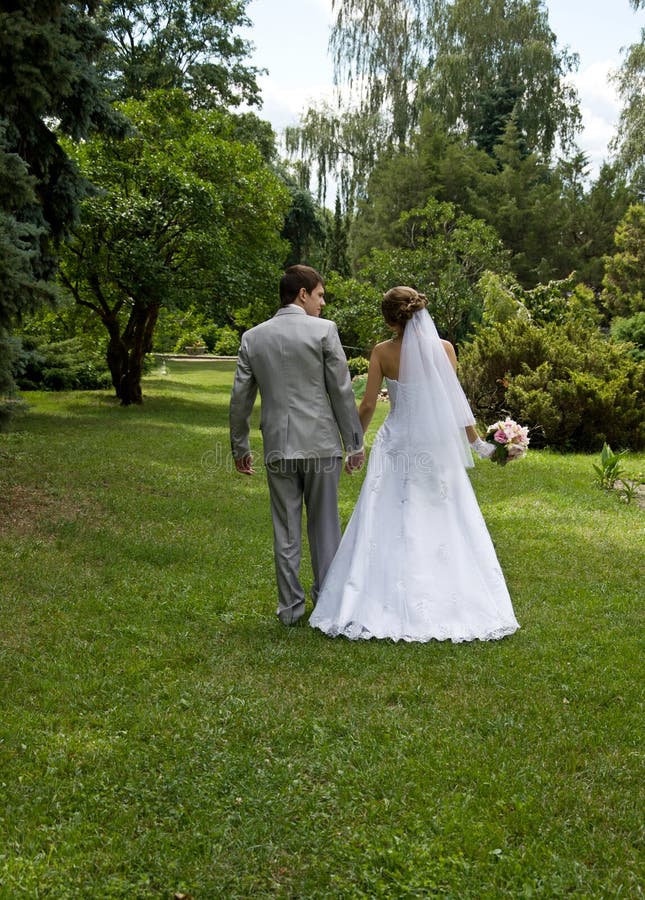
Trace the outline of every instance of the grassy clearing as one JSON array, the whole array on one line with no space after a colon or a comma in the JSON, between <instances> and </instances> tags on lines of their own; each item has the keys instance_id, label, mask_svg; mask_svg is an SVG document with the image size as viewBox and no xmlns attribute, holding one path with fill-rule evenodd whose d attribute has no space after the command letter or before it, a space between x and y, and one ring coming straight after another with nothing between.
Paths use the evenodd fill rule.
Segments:
<instances>
[{"instance_id":1,"label":"grassy clearing","mask_svg":"<svg viewBox=\"0 0 645 900\"><path fill-rule=\"evenodd\" d=\"M0 665L3 709L0 739L0 897L169 898L178 890L203 898L642 897L642 511L593 486L592 458L536 452L504 469L479 461L471 476L502 563L522 630L499 643L406 645L333 641L308 628L283 629L274 619L275 595L266 481L236 477L228 460L227 407L233 366L191 362L146 380L144 407L124 410L104 393L28 395L31 410L0 438ZM360 487L361 475L342 481L341 514L347 520ZM387 412L379 405L371 434Z\"/></svg>"}]
</instances>

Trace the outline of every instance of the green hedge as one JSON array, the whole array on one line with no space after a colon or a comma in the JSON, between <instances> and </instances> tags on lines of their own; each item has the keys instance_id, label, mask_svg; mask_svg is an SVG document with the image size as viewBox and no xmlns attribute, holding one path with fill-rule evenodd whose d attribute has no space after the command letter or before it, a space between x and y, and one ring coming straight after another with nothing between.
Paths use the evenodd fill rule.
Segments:
<instances>
[{"instance_id":1,"label":"green hedge","mask_svg":"<svg viewBox=\"0 0 645 900\"><path fill-rule=\"evenodd\" d=\"M526 321L514 320L479 329L474 339L462 347L460 354L460 378L477 418L488 424L505 414L530 427L532 445L565 450L597 451L607 442L612 446L639 449L645 447L645 418L643 412L645 385L645 364L630 357L623 346L609 340L597 330L571 323L539 325Z\"/></svg>"}]
</instances>

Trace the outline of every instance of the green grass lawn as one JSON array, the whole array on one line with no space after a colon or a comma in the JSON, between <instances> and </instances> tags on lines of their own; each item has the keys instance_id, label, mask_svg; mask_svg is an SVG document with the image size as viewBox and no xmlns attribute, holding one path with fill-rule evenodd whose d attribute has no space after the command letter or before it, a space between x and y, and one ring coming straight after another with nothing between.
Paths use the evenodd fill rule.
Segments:
<instances>
[{"instance_id":1,"label":"green grass lawn","mask_svg":"<svg viewBox=\"0 0 645 900\"><path fill-rule=\"evenodd\" d=\"M0 738L0 898L171 898L176 891L206 898L622 898L643 897L643 695L642 640L643 510L593 485L592 457L536 452L503 469L480 460L470 475L500 558L522 629L510 638L488 644L404 644L331 640L306 626L288 630L277 623L269 507L262 467L252 480L233 474L228 454L227 416L232 364L188 362L145 380L143 407L121 409L108 393L28 394L29 408L0 439L0 664L2 715ZM341 516L346 523L360 488L362 473L341 482ZM645 456L633 454L626 462L642 471ZM370 438L388 410L379 404ZM312 581L306 560L303 581Z\"/></svg>"}]
</instances>

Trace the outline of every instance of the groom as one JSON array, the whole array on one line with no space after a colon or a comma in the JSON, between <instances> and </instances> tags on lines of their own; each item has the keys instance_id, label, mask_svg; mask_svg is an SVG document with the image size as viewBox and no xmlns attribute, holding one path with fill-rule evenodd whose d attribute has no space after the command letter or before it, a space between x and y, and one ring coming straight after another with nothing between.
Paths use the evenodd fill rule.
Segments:
<instances>
[{"instance_id":1,"label":"groom","mask_svg":"<svg viewBox=\"0 0 645 900\"><path fill-rule=\"evenodd\" d=\"M271 507L278 595L277 616L283 624L294 625L305 613L305 595L299 579L303 498L307 513L307 527L314 578L312 597L314 603L341 538L337 498L342 462L341 440L347 454L346 471L358 470L364 463L363 436L346 361L335 323L319 318L324 302L324 284L317 270L297 264L287 269L280 281L281 307L273 318L247 331L242 338L230 403L230 432L232 453L238 473L253 475L249 440L250 418L258 388L261 396L261 428Z\"/></svg>"}]
</instances>

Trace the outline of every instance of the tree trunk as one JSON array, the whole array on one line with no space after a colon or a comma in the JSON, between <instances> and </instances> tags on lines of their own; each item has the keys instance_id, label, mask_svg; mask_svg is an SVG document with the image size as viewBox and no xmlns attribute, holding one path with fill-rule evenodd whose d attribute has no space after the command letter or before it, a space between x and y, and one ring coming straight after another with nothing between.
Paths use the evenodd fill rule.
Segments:
<instances>
[{"instance_id":1,"label":"tree trunk","mask_svg":"<svg viewBox=\"0 0 645 900\"><path fill-rule=\"evenodd\" d=\"M146 354L152 350L152 339L160 308L160 302L143 303L136 301L133 307L123 337L124 344L128 348L127 367L121 378L120 390L118 394L123 406L142 403L142 396L141 381Z\"/></svg>"},{"instance_id":2,"label":"tree trunk","mask_svg":"<svg viewBox=\"0 0 645 900\"><path fill-rule=\"evenodd\" d=\"M121 336L118 319L108 321L105 317L103 320L109 334L106 359L117 398L121 399L121 387L128 365L128 351Z\"/></svg>"}]
</instances>

